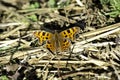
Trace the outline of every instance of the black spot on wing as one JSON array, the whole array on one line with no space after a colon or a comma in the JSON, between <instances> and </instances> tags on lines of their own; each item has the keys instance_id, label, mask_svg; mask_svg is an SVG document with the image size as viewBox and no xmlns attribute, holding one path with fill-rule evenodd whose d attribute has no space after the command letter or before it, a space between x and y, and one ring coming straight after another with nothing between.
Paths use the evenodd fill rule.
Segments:
<instances>
[{"instance_id":1,"label":"black spot on wing","mask_svg":"<svg viewBox=\"0 0 120 80\"><path fill-rule=\"evenodd\" d=\"M45 38L48 39L48 37Z\"/></svg>"},{"instance_id":2,"label":"black spot on wing","mask_svg":"<svg viewBox=\"0 0 120 80\"><path fill-rule=\"evenodd\" d=\"M42 35L45 36L45 32L43 32Z\"/></svg>"},{"instance_id":3,"label":"black spot on wing","mask_svg":"<svg viewBox=\"0 0 120 80\"><path fill-rule=\"evenodd\" d=\"M70 30L68 28L67 32L70 33Z\"/></svg>"},{"instance_id":4,"label":"black spot on wing","mask_svg":"<svg viewBox=\"0 0 120 80\"><path fill-rule=\"evenodd\" d=\"M48 32L46 36L49 36Z\"/></svg>"},{"instance_id":5,"label":"black spot on wing","mask_svg":"<svg viewBox=\"0 0 120 80\"><path fill-rule=\"evenodd\" d=\"M67 40L65 38L63 42L65 43Z\"/></svg>"},{"instance_id":6,"label":"black spot on wing","mask_svg":"<svg viewBox=\"0 0 120 80\"><path fill-rule=\"evenodd\" d=\"M51 42L49 41L47 41L47 44L51 44Z\"/></svg>"}]
</instances>

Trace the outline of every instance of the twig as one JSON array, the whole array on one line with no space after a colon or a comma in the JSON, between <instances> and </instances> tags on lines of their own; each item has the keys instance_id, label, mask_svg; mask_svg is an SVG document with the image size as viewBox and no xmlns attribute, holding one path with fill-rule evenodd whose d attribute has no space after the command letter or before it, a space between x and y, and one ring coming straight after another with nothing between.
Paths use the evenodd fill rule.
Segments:
<instances>
[{"instance_id":1,"label":"twig","mask_svg":"<svg viewBox=\"0 0 120 80\"><path fill-rule=\"evenodd\" d=\"M18 22L19 23L13 22L15 23L1 23L0 25L0 29L4 29L8 26L12 26L21 25L24 23Z\"/></svg>"},{"instance_id":2,"label":"twig","mask_svg":"<svg viewBox=\"0 0 120 80\"><path fill-rule=\"evenodd\" d=\"M105 27L101 28L94 31L87 32L80 35L80 37L86 37L96 35L107 31L115 29L119 27L120 27L120 23L118 23Z\"/></svg>"},{"instance_id":3,"label":"twig","mask_svg":"<svg viewBox=\"0 0 120 80\"><path fill-rule=\"evenodd\" d=\"M84 61L61 61L63 60L60 61L56 60L52 61L44 60L40 60L39 63L49 63L47 62L51 63L58 64L58 62L61 64L67 64L65 63L72 64L79 64L92 63L98 65L99 66L108 65L110 64L99 60L90 59L92 60Z\"/></svg>"},{"instance_id":4,"label":"twig","mask_svg":"<svg viewBox=\"0 0 120 80\"><path fill-rule=\"evenodd\" d=\"M83 41L75 43L75 45L73 51L74 53L79 52L79 47L82 45L90 42L97 39L102 38L108 35L116 32L120 30L120 28L117 28L113 30L107 32L94 37L93 37L89 39L87 39ZM72 47L73 47L73 46L72 45Z\"/></svg>"},{"instance_id":5,"label":"twig","mask_svg":"<svg viewBox=\"0 0 120 80\"><path fill-rule=\"evenodd\" d=\"M76 0L76 2L77 2L79 6L84 6L82 2L80 0Z\"/></svg>"},{"instance_id":6,"label":"twig","mask_svg":"<svg viewBox=\"0 0 120 80\"><path fill-rule=\"evenodd\" d=\"M20 26L9 32L5 34L0 34L0 39L3 39L11 35L17 31L21 29L23 29L27 28L27 25L23 25L21 26Z\"/></svg>"}]
</instances>

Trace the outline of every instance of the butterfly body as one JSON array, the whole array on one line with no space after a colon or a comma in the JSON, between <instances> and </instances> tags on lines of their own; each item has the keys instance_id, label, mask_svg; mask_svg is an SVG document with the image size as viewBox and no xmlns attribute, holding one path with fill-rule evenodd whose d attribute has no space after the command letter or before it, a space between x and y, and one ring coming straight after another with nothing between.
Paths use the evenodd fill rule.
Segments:
<instances>
[{"instance_id":1,"label":"butterfly body","mask_svg":"<svg viewBox=\"0 0 120 80\"><path fill-rule=\"evenodd\" d=\"M34 34L39 40L40 44L45 44L45 47L50 50L50 51L54 53L55 52L63 52L68 50L71 44L72 43L70 42L75 40L75 36L79 31L79 27L72 27L74 28L70 28L66 30L59 32L56 30L55 29L54 33L49 32L45 31L35 32Z\"/></svg>"}]
</instances>

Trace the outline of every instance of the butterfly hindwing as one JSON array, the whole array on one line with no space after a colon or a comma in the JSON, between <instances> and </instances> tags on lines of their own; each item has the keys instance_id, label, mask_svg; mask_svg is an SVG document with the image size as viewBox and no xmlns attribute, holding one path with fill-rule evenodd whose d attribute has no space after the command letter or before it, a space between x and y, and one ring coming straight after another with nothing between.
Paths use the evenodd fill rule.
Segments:
<instances>
[{"instance_id":1,"label":"butterfly hindwing","mask_svg":"<svg viewBox=\"0 0 120 80\"><path fill-rule=\"evenodd\" d=\"M56 49L55 44L54 42L56 41L49 40L51 41L47 41L46 46L46 48L52 52L55 52Z\"/></svg>"},{"instance_id":2,"label":"butterfly hindwing","mask_svg":"<svg viewBox=\"0 0 120 80\"><path fill-rule=\"evenodd\" d=\"M61 47L60 45L61 48L62 53L63 51L67 51L69 48L71 44L71 42L67 39L63 38L65 39L62 39L62 41L60 41Z\"/></svg>"}]
</instances>

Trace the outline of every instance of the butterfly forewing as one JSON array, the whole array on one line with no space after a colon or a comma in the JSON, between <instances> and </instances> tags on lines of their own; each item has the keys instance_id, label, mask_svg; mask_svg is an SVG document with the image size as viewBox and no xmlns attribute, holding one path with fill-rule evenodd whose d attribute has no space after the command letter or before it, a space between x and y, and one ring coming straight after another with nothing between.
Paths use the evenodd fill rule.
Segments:
<instances>
[{"instance_id":1,"label":"butterfly forewing","mask_svg":"<svg viewBox=\"0 0 120 80\"><path fill-rule=\"evenodd\" d=\"M34 32L34 34L39 40L40 44L42 44L47 41L50 40L51 40L52 36L52 33L47 32L43 31L37 31L39 32Z\"/></svg>"},{"instance_id":2,"label":"butterfly forewing","mask_svg":"<svg viewBox=\"0 0 120 80\"><path fill-rule=\"evenodd\" d=\"M72 41L74 41L76 37L74 36L79 32L80 28L78 27L74 27L70 28L61 32L60 31L60 35L64 38L68 39Z\"/></svg>"}]
</instances>

